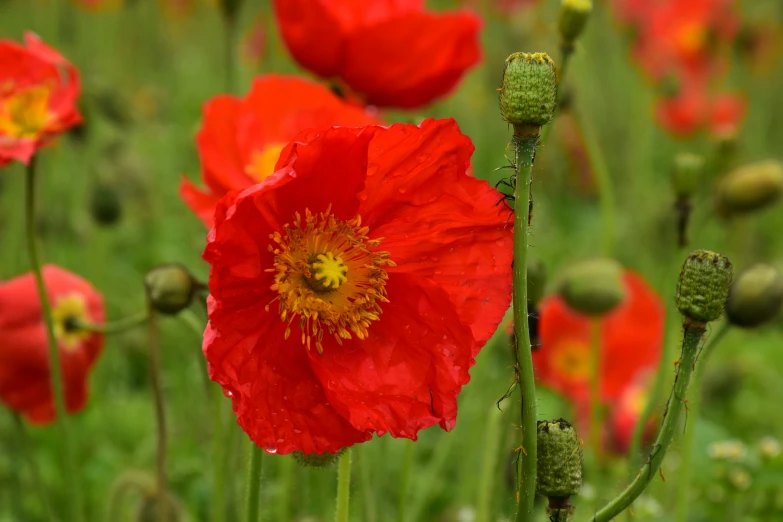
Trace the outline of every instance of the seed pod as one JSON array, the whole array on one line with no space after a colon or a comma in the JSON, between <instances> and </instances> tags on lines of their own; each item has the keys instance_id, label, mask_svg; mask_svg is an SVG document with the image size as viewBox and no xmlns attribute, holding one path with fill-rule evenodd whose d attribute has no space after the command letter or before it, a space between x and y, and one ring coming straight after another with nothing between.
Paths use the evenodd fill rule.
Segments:
<instances>
[{"instance_id":1,"label":"seed pod","mask_svg":"<svg viewBox=\"0 0 783 522\"><path fill-rule=\"evenodd\" d=\"M681 314L691 321L692 326L704 327L705 323L718 319L724 310L732 277L732 266L727 257L707 250L696 250L689 255L680 272L676 295L676 304Z\"/></svg>"},{"instance_id":2,"label":"seed pod","mask_svg":"<svg viewBox=\"0 0 783 522\"><path fill-rule=\"evenodd\" d=\"M144 281L147 294L153 308L158 312L168 315L174 315L190 305L196 293L203 285L196 280L185 267L179 264L166 264L154 268L146 274Z\"/></svg>"},{"instance_id":3,"label":"seed pod","mask_svg":"<svg viewBox=\"0 0 783 522\"><path fill-rule=\"evenodd\" d=\"M564 272L559 289L560 294L568 305L577 312L591 316L600 316L609 312L622 302L625 292L622 282L622 267L616 260L605 258L595 258L597 259L586 260L573 265Z\"/></svg>"},{"instance_id":4,"label":"seed pod","mask_svg":"<svg viewBox=\"0 0 783 522\"><path fill-rule=\"evenodd\" d=\"M777 202L783 194L783 166L780 162L773 160L767 160L738 168L729 174L717 186L717 208L719 213L725 216L736 214L748 213L761 210Z\"/></svg>"},{"instance_id":5,"label":"seed pod","mask_svg":"<svg viewBox=\"0 0 783 522\"><path fill-rule=\"evenodd\" d=\"M687 153L680 153L675 158L672 173L672 185L678 198L690 198L695 194L699 187L703 172L705 162L703 157L695 154Z\"/></svg>"},{"instance_id":6,"label":"seed pod","mask_svg":"<svg viewBox=\"0 0 783 522\"><path fill-rule=\"evenodd\" d=\"M783 305L783 275L774 267L764 264L756 264L741 272L731 285L726 308L727 318L732 325L747 328L757 327L775 318Z\"/></svg>"},{"instance_id":7,"label":"seed pod","mask_svg":"<svg viewBox=\"0 0 783 522\"><path fill-rule=\"evenodd\" d=\"M296 451L292 453L293 458L301 465L305 467L320 468L325 468L330 467L336 463L344 452L346 448L343 448L336 453L325 452L321 454L314 453L306 454L300 451Z\"/></svg>"},{"instance_id":8,"label":"seed pod","mask_svg":"<svg viewBox=\"0 0 783 522\"><path fill-rule=\"evenodd\" d=\"M548 497L568 497L577 494L582 485L582 475L583 457L582 446L575 430L568 421L560 419L553 421L538 421L537 426L537 441L538 449L537 472L537 492L541 495Z\"/></svg>"},{"instance_id":9,"label":"seed pod","mask_svg":"<svg viewBox=\"0 0 783 522\"><path fill-rule=\"evenodd\" d=\"M559 30L561 41L566 48L571 48L576 40L582 33L593 8L592 4L592 0L562 0L559 18Z\"/></svg>"},{"instance_id":10,"label":"seed pod","mask_svg":"<svg viewBox=\"0 0 783 522\"><path fill-rule=\"evenodd\" d=\"M538 128L549 122L553 116L556 104L557 92L557 85L555 64L546 53L515 53L506 58L499 100L501 114L505 121L515 126Z\"/></svg>"}]
</instances>

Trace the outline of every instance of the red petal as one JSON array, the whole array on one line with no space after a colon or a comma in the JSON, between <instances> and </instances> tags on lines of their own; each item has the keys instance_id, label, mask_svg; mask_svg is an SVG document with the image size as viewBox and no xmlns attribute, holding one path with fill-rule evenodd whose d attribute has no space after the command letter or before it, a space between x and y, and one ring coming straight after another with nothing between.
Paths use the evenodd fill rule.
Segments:
<instances>
[{"instance_id":1,"label":"red petal","mask_svg":"<svg viewBox=\"0 0 783 522\"><path fill-rule=\"evenodd\" d=\"M485 182L476 179L467 173L473 148L469 138L463 135L453 120L430 120L418 126L398 124L378 131L372 142L369 168L365 190L359 196L361 201L359 212L373 237L384 237L380 249L389 251L398 266L389 271L410 273L429 278L446 291L457 310L461 321L471 328L479 349L495 331L510 303L513 233L508 210L497 203L501 195Z\"/></svg>"},{"instance_id":2,"label":"red petal","mask_svg":"<svg viewBox=\"0 0 783 522\"><path fill-rule=\"evenodd\" d=\"M478 17L468 13L444 14L421 12L411 12L404 15L358 29L350 34L346 44L344 63L339 74L353 90L362 93L371 104L407 108L416 108L427 104L451 91L469 68L478 63L481 57L478 35L481 23Z\"/></svg>"},{"instance_id":3,"label":"red petal","mask_svg":"<svg viewBox=\"0 0 783 522\"><path fill-rule=\"evenodd\" d=\"M322 356L313 350L309 355L310 363L325 390L329 401L356 429L390 433L394 436L415 439L418 430L440 423L445 430L453 428L456 421L457 407L456 399L461 387L469 381L468 369L473 365L473 340L470 332L459 320L446 294L434 284L424 279L402 274L390 275L387 285L389 303L382 304L383 313L380 320L371 324L368 340L348 340L340 347L331 336L324 336L324 352Z\"/></svg>"},{"instance_id":4,"label":"red petal","mask_svg":"<svg viewBox=\"0 0 783 522\"><path fill-rule=\"evenodd\" d=\"M181 180L179 191L180 197L186 204L209 229L213 226L213 217L216 205L220 198L209 192L197 188L190 180L183 176Z\"/></svg>"}]
</instances>

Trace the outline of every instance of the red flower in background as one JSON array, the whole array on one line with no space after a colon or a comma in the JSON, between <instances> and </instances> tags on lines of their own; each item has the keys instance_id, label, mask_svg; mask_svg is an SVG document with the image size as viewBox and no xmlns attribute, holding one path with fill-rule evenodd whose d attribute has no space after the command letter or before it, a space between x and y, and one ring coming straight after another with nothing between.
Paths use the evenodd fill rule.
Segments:
<instances>
[{"instance_id":1,"label":"red flower in background","mask_svg":"<svg viewBox=\"0 0 783 522\"><path fill-rule=\"evenodd\" d=\"M404 108L421 107L447 94L455 87L466 71L481 59L478 34L481 24L479 18L469 13L440 13L425 11L423 0L347 0L338 3L325 0L274 0L275 12L282 36L290 52L300 65L325 78L338 77L353 91L362 95L368 104Z\"/></svg>"},{"instance_id":2,"label":"red flower in background","mask_svg":"<svg viewBox=\"0 0 783 522\"><path fill-rule=\"evenodd\" d=\"M218 200L231 190L244 189L262 181L273 172L281 151L299 132L307 129L334 126L360 126L378 123L376 119L362 109L345 103L325 87L291 76L268 75L256 78L244 99L228 95L217 96L205 104L203 125L196 138L202 165L202 177L207 188L202 191L184 177L180 187L180 195L187 205L207 226L211 227L215 206Z\"/></svg>"},{"instance_id":3,"label":"red flower in background","mask_svg":"<svg viewBox=\"0 0 783 522\"><path fill-rule=\"evenodd\" d=\"M0 400L13 410L35 423L47 423L54 420L55 414L51 385L46 328L33 274L29 273L0 284ZM52 309L59 349L67 411L75 413L84 407L88 393L88 375L103 347L104 339L102 335L73 330L68 324L75 319L100 324L104 319L103 298L88 282L76 275L54 265L46 265L43 269L44 282Z\"/></svg>"},{"instance_id":4,"label":"red flower in background","mask_svg":"<svg viewBox=\"0 0 783 522\"><path fill-rule=\"evenodd\" d=\"M76 106L76 101L80 92L79 72L55 50L47 46L33 33L27 32L25 36L25 46L9 40L0 40L0 167L14 160L27 164L38 149L46 145L57 135L82 121Z\"/></svg>"},{"instance_id":5,"label":"red flower in background","mask_svg":"<svg viewBox=\"0 0 783 522\"><path fill-rule=\"evenodd\" d=\"M624 301L613 311L601 319L600 398L607 405L617 401L642 370L657 367L663 338L663 320L664 310L660 299L641 276L631 271L626 271L623 277L626 293ZM577 418L584 422L589 405L591 319L570 309L561 297L554 295L543 300L539 307L541 349L533 352L533 362L536 379L542 384L561 394L577 407Z\"/></svg>"},{"instance_id":6,"label":"red flower in background","mask_svg":"<svg viewBox=\"0 0 783 522\"><path fill-rule=\"evenodd\" d=\"M616 454L622 455L628 452L636 426L648 402L650 388L654 379L655 371L651 369L641 371L624 390L617 401L610 405L611 412L605 429L605 447ZM657 419L654 414L649 419L642 436L642 441L650 441L655 434Z\"/></svg>"},{"instance_id":7,"label":"red flower in background","mask_svg":"<svg viewBox=\"0 0 783 522\"><path fill-rule=\"evenodd\" d=\"M512 230L506 226L507 212L496 205L498 192L466 173L474 146L452 120L426 120L420 126L399 124L388 127L338 128L303 133L282 152L275 174L243 192L229 194L218 205L204 258L211 264L209 322L203 343L211 378L220 383L231 398L239 423L255 443L273 453L337 451L342 447L370 439L373 433L416 439L418 430L437 424L448 431L455 425L458 393L467 381L474 357L496 329L510 302Z\"/></svg>"}]
</instances>

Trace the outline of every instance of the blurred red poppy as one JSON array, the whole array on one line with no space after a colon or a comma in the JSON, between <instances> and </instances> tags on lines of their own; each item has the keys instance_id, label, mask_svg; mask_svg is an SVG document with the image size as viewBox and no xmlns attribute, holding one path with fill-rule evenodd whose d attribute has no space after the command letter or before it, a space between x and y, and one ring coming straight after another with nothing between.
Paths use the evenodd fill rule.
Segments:
<instances>
[{"instance_id":1,"label":"blurred red poppy","mask_svg":"<svg viewBox=\"0 0 783 522\"><path fill-rule=\"evenodd\" d=\"M218 200L231 190L244 189L262 181L273 173L281 151L299 132L307 129L334 126L360 126L379 123L377 119L361 108L346 103L323 86L292 76L267 75L256 78L248 94L243 98L227 95L216 96L205 104L202 127L196 138L202 166L202 178L207 188L200 190L185 177L181 182L180 195L187 205L207 226L211 227L215 206Z\"/></svg>"},{"instance_id":2,"label":"blurred red poppy","mask_svg":"<svg viewBox=\"0 0 783 522\"><path fill-rule=\"evenodd\" d=\"M27 32L25 36L25 46L9 40L0 40L0 167L14 160L27 164L38 149L46 145L57 135L82 121L76 106L81 87L78 71L55 50L47 46L33 33Z\"/></svg>"},{"instance_id":3,"label":"blurred red poppy","mask_svg":"<svg viewBox=\"0 0 783 522\"><path fill-rule=\"evenodd\" d=\"M380 106L407 108L421 107L449 93L458 83L466 71L480 60L479 33L481 20L469 12L441 13L425 11L423 0L348 0L338 3L325 0L274 0L275 12L282 36L290 52L300 65L325 78L339 78L353 91L363 97L367 103Z\"/></svg>"},{"instance_id":4,"label":"blurred red poppy","mask_svg":"<svg viewBox=\"0 0 783 522\"><path fill-rule=\"evenodd\" d=\"M0 400L10 408L24 416L31 422L41 424L54 421L55 413L51 385L46 328L33 274L28 273L0 284ZM103 297L86 281L78 276L54 265L46 265L43 269L44 281L52 309L63 377L67 411L73 413L81 410L85 405L88 393L88 375L104 345L104 336L72 329L73 320L101 324L104 319Z\"/></svg>"},{"instance_id":5,"label":"blurred red poppy","mask_svg":"<svg viewBox=\"0 0 783 522\"><path fill-rule=\"evenodd\" d=\"M640 372L658 365L663 337L663 322L664 308L660 299L639 274L628 270L622 275L627 294L624 301L613 311L599 320L601 329L600 382L600 399L607 404L617 401ZM591 319L570 309L561 297L552 294L539 305L541 349L533 353L534 374L539 383L556 391L580 408L589 404Z\"/></svg>"},{"instance_id":6,"label":"blurred red poppy","mask_svg":"<svg viewBox=\"0 0 783 522\"><path fill-rule=\"evenodd\" d=\"M607 450L615 454L623 455L628 452L636 426L649 400L649 393L655 373L653 368L639 372L623 391L617 401L610 405L610 415L605 426L605 436L604 445ZM654 435L658 418L654 414L649 420L642 435L642 440L646 442L651 441Z\"/></svg>"},{"instance_id":7,"label":"blurred red poppy","mask_svg":"<svg viewBox=\"0 0 783 522\"><path fill-rule=\"evenodd\" d=\"M416 439L418 430L437 424L450 431L456 420L458 394L479 351L497 327L510 303L512 234L496 190L467 174L473 145L452 120L425 120L420 126L401 124L304 132L282 151L274 176L240 193L230 193L218 205L204 257L211 264L209 322L203 342L211 378L220 383L231 398L240 425L258 445L273 453L337 451L342 447L370 439L373 433Z\"/></svg>"}]
</instances>

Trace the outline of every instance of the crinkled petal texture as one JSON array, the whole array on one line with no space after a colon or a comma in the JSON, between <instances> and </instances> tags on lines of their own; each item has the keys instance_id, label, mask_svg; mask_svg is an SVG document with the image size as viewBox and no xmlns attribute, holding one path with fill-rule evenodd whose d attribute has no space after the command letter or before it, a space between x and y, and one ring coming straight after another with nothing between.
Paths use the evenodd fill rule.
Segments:
<instances>
[{"instance_id":1,"label":"crinkled petal texture","mask_svg":"<svg viewBox=\"0 0 783 522\"><path fill-rule=\"evenodd\" d=\"M664 309L660 299L639 274L627 270L622 278L627 291L624 301L613 311L601 319L600 393L602 401L611 403L619 399L626 388L642 370L655 367L658 363L663 337L663 321ZM539 308L541 349L533 353L534 372L538 381L560 393L579 407L588 403L590 375L589 368L590 336L590 319L571 310L559 296L554 295L544 299Z\"/></svg>"},{"instance_id":2,"label":"crinkled petal texture","mask_svg":"<svg viewBox=\"0 0 783 522\"><path fill-rule=\"evenodd\" d=\"M55 420L55 411L51 389L46 328L33 275L29 273L0 284L0 381L0 400L13 410L23 415L31 422L44 424ZM58 340L67 411L72 412L80 411L85 405L88 394L88 381L89 373L103 347L104 339L103 335L92 334L71 344ZM76 297L84 302L85 319L95 323L102 323L104 319L104 308L102 296L86 281L78 276L54 265L48 265L43 268L44 281L50 303L55 309L61 300Z\"/></svg>"},{"instance_id":3,"label":"crinkled petal texture","mask_svg":"<svg viewBox=\"0 0 783 522\"><path fill-rule=\"evenodd\" d=\"M28 32L25 36L25 46L9 40L0 40L0 167L14 160L27 164L38 149L48 144L53 138L82 121L76 105L81 88L78 70L55 50L45 45L35 34Z\"/></svg>"},{"instance_id":4,"label":"crinkled petal texture","mask_svg":"<svg viewBox=\"0 0 783 522\"><path fill-rule=\"evenodd\" d=\"M262 183L238 193L229 193L218 205L204 257L211 265L209 325L203 342L211 376L230 394L239 423L259 446L278 453L337 451L342 447L367 440L375 433L415 439L419 430L435 424L450 430L456 422L458 392L468 381L475 355L498 325L510 302L512 233L506 226L507 213L495 205L498 192L466 173L473 147L452 120L427 120L419 126L398 124L390 127L339 128L301 133L280 156L277 172ZM322 352L305 347L297 321L283 322L275 302L281 295L275 285L275 256L270 235L282 232L297 212L303 214L329 211L339 221L359 217L369 239L381 241L371 249L388 252L397 266L387 266L386 300L379 303L382 314L370 322L364 340L355 335L338 341L326 330L322 340Z\"/></svg>"},{"instance_id":5,"label":"crinkled petal texture","mask_svg":"<svg viewBox=\"0 0 783 522\"><path fill-rule=\"evenodd\" d=\"M479 43L480 19L471 13L439 13L426 11L421 0L351 0L344 2L328 2L324 0L275 0L275 13L286 45L296 60L304 67L323 77L338 77L370 104L402 108L415 108L423 106L451 92L467 70L481 60Z\"/></svg>"},{"instance_id":6,"label":"crinkled petal texture","mask_svg":"<svg viewBox=\"0 0 783 522\"><path fill-rule=\"evenodd\" d=\"M346 103L325 87L293 76L265 75L255 79L248 94L243 98L226 95L216 96L206 103L203 110L203 124L196 138L202 166L202 178L207 188L200 189L184 177L179 192L187 205L208 227L212 226L214 210L218 200L231 190L245 189L262 180L273 172L280 150L301 131L308 129L320 129L332 126L360 126L379 123L377 119L363 109Z\"/></svg>"}]
</instances>

